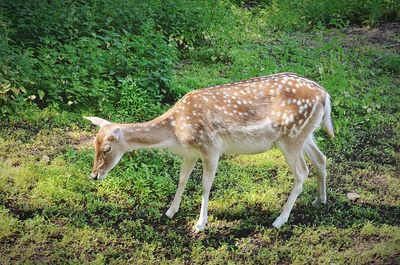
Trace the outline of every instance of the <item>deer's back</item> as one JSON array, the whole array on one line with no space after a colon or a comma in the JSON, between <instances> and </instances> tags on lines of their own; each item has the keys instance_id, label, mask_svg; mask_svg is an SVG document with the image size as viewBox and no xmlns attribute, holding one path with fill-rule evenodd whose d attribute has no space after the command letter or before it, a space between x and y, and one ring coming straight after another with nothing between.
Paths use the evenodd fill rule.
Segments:
<instances>
[{"instance_id":1,"label":"deer's back","mask_svg":"<svg viewBox=\"0 0 400 265\"><path fill-rule=\"evenodd\" d=\"M193 91L185 95L170 111L177 140L184 144L195 145L204 145L211 144L216 141L225 141L228 146L236 143L249 144L256 142L262 147L284 135L296 138L313 118L314 113L323 110L327 93L317 83L290 73L284 73L263 77L255 78L243 81Z\"/></svg>"}]
</instances>

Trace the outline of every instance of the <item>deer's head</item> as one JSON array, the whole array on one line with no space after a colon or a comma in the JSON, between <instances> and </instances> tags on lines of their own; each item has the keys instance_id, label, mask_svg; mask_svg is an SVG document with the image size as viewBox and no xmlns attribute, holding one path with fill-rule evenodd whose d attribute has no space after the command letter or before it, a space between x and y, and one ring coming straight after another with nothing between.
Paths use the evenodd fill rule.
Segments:
<instances>
[{"instance_id":1,"label":"deer's head","mask_svg":"<svg viewBox=\"0 0 400 265\"><path fill-rule=\"evenodd\" d=\"M103 180L106 176L109 171L118 163L125 151L125 144L122 138L122 131L119 125L111 123L103 119L96 117L83 117L89 120L95 125L99 126L100 129L95 138L93 143L95 151L93 167L92 172L90 175L91 178L97 180Z\"/></svg>"}]
</instances>

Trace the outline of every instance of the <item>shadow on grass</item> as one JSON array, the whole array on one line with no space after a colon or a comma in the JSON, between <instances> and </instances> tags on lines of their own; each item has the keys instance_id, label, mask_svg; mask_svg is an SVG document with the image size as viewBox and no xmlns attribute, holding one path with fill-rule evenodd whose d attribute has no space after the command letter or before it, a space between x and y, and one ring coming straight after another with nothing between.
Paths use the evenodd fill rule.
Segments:
<instances>
[{"instance_id":1,"label":"shadow on grass","mask_svg":"<svg viewBox=\"0 0 400 265\"><path fill-rule=\"evenodd\" d=\"M172 243L176 245L187 246L199 241L205 246L216 247L226 244L234 249L238 239L247 238L259 233L260 229L272 229L271 224L280 213L276 211L267 211L260 206L256 204L219 210L209 210L212 217L205 232L191 236L192 228L197 217L198 209L193 207L182 209L173 220L161 215L165 209L157 209L158 214L152 215L150 209L138 209L136 205L124 206L104 202L96 205L88 205L79 210L69 207L52 207L41 209L29 209L6 204L7 208L21 220L25 220L39 216L46 216L50 222L64 225L68 224L77 227L90 227L94 229L105 229L113 233L131 236L137 240L150 243L158 242L167 247ZM292 237L294 226L308 227L331 226L342 228L346 228L371 222L377 225L385 225L400 226L400 206L378 205L360 202L354 203L344 201L340 194L330 194L328 204L316 208L304 200L298 200L291 214L288 222L282 229L277 231L277 235L284 240Z\"/></svg>"},{"instance_id":2,"label":"shadow on grass","mask_svg":"<svg viewBox=\"0 0 400 265\"><path fill-rule=\"evenodd\" d=\"M361 225L367 222L371 222L377 225L385 225L400 226L400 206L378 205L360 202L354 203L343 201L338 194L330 197L329 202L325 205L315 207L310 204L305 204L298 201L291 213L288 223L283 227L281 235L283 238L290 237L293 226L311 227L328 226L334 226L338 228L348 228L357 225ZM224 225L219 229L212 229L212 232L208 233L207 241L211 244L231 243L232 239L244 238L251 236L259 231L260 226L265 228L274 229L271 225L280 212L263 210L256 205L250 205L243 208L239 211L228 209L216 211L211 211L212 216L217 220L227 223L237 223L241 225ZM211 227L214 225L210 223Z\"/></svg>"}]
</instances>

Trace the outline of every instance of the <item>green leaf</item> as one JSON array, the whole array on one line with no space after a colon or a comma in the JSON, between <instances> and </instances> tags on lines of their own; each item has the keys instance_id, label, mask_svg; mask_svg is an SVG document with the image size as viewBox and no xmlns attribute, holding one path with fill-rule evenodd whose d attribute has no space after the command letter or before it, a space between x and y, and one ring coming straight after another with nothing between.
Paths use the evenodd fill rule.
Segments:
<instances>
[{"instance_id":1,"label":"green leaf","mask_svg":"<svg viewBox=\"0 0 400 265\"><path fill-rule=\"evenodd\" d=\"M38 90L39 99L42 100L44 97L45 96L45 92L42 90Z\"/></svg>"}]
</instances>

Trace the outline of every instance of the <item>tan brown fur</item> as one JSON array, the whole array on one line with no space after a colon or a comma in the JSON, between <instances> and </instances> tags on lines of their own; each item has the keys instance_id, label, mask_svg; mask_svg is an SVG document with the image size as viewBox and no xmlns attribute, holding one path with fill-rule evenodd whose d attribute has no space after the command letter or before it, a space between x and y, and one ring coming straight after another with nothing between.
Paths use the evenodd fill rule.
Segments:
<instances>
[{"instance_id":1,"label":"tan brown fur","mask_svg":"<svg viewBox=\"0 0 400 265\"><path fill-rule=\"evenodd\" d=\"M255 78L249 80L193 91L184 96L164 117L170 122L174 121L175 127L175 134L180 142L191 145L197 144L201 146L203 141L210 141L210 133L216 130L225 130L232 127L254 124L267 118L271 119L271 125L284 135L289 135L292 129L301 127L311 115L314 108L320 109L324 107L327 94L319 85L314 82L290 73L285 73L271 76Z\"/></svg>"}]
</instances>

